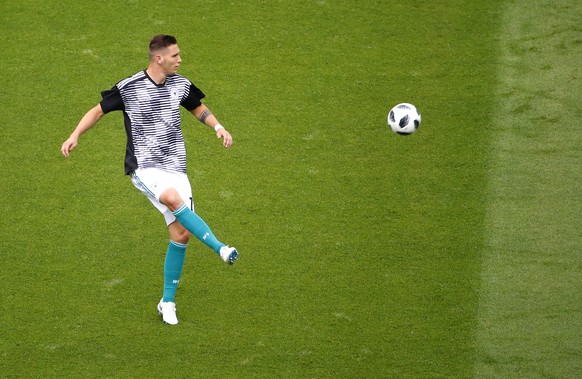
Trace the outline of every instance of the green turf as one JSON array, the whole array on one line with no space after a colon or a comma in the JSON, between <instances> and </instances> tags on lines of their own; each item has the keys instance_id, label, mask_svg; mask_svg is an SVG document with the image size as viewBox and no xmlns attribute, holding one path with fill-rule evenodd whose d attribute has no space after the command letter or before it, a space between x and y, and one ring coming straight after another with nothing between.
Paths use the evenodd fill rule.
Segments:
<instances>
[{"instance_id":1,"label":"green turf","mask_svg":"<svg viewBox=\"0 0 582 379\"><path fill-rule=\"evenodd\" d=\"M505 139L503 114L520 106L514 99L524 88L533 99L546 89L534 81L508 89L508 48L537 50L537 43L511 37L511 2L418 1L177 1L169 4L144 0L99 2L10 0L0 3L0 29L9 47L2 68L0 131L1 256L0 377L298 377L380 377L565 376L573 373L582 356L570 328L580 324L579 280L556 288L573 291L571 297L540 297L554 313L533 313L531 303L518 303L519 309L508 309L494 291L517 283L492 281L513 263L495 258L507 246L524 253L532 247L522 243L522 232L539 232L542 219L556 231L561 218L572 217L564 239L543 238L546 248L561 240L562 246L533 263L560 268L543 272L547 282L579 274L578 195L575 187L580 143L572 122L579 113L579 70L571 70L570 92L558 89L550 117L540 111L524 130L526 140ZM235 137L235 147L225 151L209 131L184 112L189 166L198 211L220 238L240 249L241 260L229 268L197 241L191 242L177 298L179 326L164 326L154 308L161 294L163 260L168 237L161 217L123 174L124 135L121 114L110 114L82 139L69 160L59 156L59 147L85 111L100 101L99 92L147 65L146 46L151 35L162 32L177 35L183 55L181 71L207 93L206 103ZM508 188L536 188L521 210L541 223L517 228L511 238L499 233L498 223L524 223L502 212L509 203L498 194ZM385 120L390 106L402 101L415 103L424 118L419 133L405 138L389 132ZM503 144L512 143L543 163L543 170L568 174L559 184L530 178L528 155L514 173L499 163L513 149ZM568 68L579 55L579 6L568 11L571 35L555 34L550 41L564 48L546 52L548 63L568 50ZM508 315L523 326L549 316L533 328L536 338L524 338L524 331L496 321ZM537 134L536 126L550 122L566 125L560 134ZM550 334L553 338L549 358L537 362L538 346ZM554 210L546 219L538 207L536 193ZM528 65L522 66L516 80L527 80ZM570 199L559 204L547 190ZM523 346L516 352L511 336ZM518 28L522 32L543 21ZM509 97L513 108L502 106Z\"/></svg>"},{"instance_id":2,"label":"green turf","mask_svg":"<svg viewBox=\"0 0 582 379\"><path fill-rule=\"evenodd\" d=\"M581 278L582 218L581 166L582 159L582 133L578 124L582 115L580 77L582 62L582 4L568 1L519 1L505 6L499 46L499 74L493 150L495 156L492 164L488 216L485 230L487 244L482 272L483 286L480 309L479 350L476 371L481 377L548 377L575 378L582 373L582 286Z\"/></svg>"}]
</instances>

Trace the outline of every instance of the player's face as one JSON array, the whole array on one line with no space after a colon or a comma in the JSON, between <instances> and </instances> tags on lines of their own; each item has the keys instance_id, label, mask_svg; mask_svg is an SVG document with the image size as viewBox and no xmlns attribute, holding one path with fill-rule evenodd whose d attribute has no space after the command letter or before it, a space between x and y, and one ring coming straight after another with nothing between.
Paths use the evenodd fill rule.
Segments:
<instances>
[{"instance_id":1,"label":"player's face","mask_svg":"<svg viewBox=\"0 0 582 379\"><path fill-rule=\"evenodd\" d=\"M167 47L161 56L161 64L164 71L167 75L176 73L180 65L182 60L180 54L180 50L178 45L172 45Z\"/></svg>"}]
</instances>

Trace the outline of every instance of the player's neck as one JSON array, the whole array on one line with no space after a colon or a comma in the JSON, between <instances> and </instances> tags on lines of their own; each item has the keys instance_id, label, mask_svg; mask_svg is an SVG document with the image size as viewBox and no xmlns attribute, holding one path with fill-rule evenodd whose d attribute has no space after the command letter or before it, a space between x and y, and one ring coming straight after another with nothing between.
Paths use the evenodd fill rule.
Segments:
<instances>
[{"instance_id":1,"label":"player's neck","mask_svg":"<svg viewBox=\"0 0 582 379\"><path fill-rule=\"evenodd\" d=\"M157 84L164 84L166 80L167 76L164 72L161 71L150 65L146 70L147 75Z\"/></svg>"}]
</instances>

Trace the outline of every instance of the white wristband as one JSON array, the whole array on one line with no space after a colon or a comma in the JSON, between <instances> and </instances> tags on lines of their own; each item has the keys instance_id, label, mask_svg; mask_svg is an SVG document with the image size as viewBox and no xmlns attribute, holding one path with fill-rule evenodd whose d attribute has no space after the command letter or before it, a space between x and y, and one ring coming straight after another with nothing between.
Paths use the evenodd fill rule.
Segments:
<instances>
[{"instance_id":1,"label":"white wristband","mask_svg":"<svg viewBox=\"0 0 582 379\"><path fill-rule=\"evenodd\" d=\"M220 129L224 129L224 128L221 124L218 124L214 126L214 129L217 133Z\"/></svg>"}]
</instances>

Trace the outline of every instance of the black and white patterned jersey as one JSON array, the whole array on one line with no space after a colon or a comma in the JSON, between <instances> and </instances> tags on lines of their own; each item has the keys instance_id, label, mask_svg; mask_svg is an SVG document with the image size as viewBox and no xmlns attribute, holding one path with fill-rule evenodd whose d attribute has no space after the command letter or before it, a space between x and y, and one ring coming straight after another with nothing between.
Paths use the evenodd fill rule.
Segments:
<instances>
[{"instance_id":1,"label":"black and white patterned jersey","mask_svg":"<svg viewBox=\"0 0 582 379\"><path fill-rule=\"evenodd\" d=\"M176 74L167 77L164 84L156 84L144 70L137 73L119 82L110 90L102 91L101 107L105 114L115 110L123 110L127 142L125 160L125 173L128 174L138 168L155 168L186 173L186 151L180 121L180 106L185 107L188 111L198 107L205 94L187 79Z\"/></svg>"}]
</instances>

